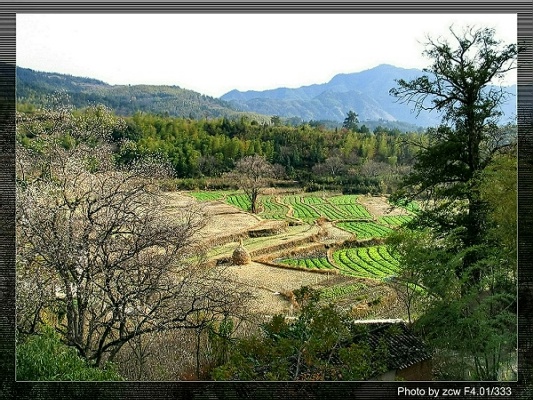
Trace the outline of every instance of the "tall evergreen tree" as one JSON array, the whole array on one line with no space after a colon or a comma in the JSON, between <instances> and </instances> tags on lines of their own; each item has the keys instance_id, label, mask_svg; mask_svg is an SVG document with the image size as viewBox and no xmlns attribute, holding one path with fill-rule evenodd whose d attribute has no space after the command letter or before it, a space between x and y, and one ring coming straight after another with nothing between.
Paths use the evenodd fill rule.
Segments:
<instances>
[{"instance_id":1,"label":"tall evergreen tree","mask_svg":"<svg viewBox=\"0 0 533 400\"><path fill-rule=\"evenodd\" d=\"M515 138L497 124L501 105L507 95L502 89L494 85L496 80L515 68L519 47L514 44L505 45L496 39L494 29L466 28L461 35L450 29L456 43L452 44L445 40L429 40L425 54L433 61L423 76L408 82L401 80L390 92L401 101L413 102L415 110L433 110L442 113L442 125L429 131L429 143L420 149L412 171L404 181L403 190L394 197L410 196L426 199L425 207L411 225L417 229L410 234L418 240L402 244L398 236L390 241L402 263L400 274L408 284L418 285L426 296L426 308L416 324L434 348L438 367L437 376L446 379L497 380L513 369L512 362L516 341L516 260L501 249L504 239L495 234L494 202L487 188L487 179L496 187L502 185L501 176L493 171L502 167L496 162L503 153L513 157Z\"/></svg>"},{"instance_id":2,"label":"tall evergreen tree","mask_svg":"<svg viewBox=\"0 0 533 400\"><path fill-rule=\"evenodd\" d=\"M486 206L481 198L477 181L480 173L488 166L495 155L514 143L497 125L497 120L501 115L500 107L507 95L501 87L491 85L495 80L515 68L518 48L515 44L504 45L495 38L495 30L486 28L481 29L467 28L460 37L454 30L449 29L456 41L455 48L444 40L430 40L425 53L432 61L432 65L423 71L427 74L409 82L399 79L397 88L391 89L391 93L402 101L413 102L415 110L433 110L443 113L442 125L430 131L431 144L419 153L413 172L405 179L405 187L413 194L422 195L431 201L432 207L423 214L418 222L432 227L441 234L448 234L453 230L458 236L458 246L470 249L457 269L457 275L466 278L465 273L470 274L465 282L474 284L480 281L481 271L475 265L480 256L477 250L486 233Z\"/></svg>"},{"instance_id":3,"label":"tall evergreen tree","mask_svg":"<svg viewBox=\"0 0 533 400\"><path fill-rule=\"evenodd\" d=\"M357 130L358 116L354 111L350 110L347 115L343 123L343 128L353 131Z\"/></svg>"}]
</instances>

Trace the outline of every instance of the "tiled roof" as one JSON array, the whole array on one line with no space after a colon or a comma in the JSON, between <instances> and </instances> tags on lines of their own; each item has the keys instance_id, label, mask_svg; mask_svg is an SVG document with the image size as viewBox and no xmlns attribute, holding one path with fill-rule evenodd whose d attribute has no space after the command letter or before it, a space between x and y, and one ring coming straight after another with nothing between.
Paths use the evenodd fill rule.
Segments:
<instances>
[{"instance_id":1,"label":"tiled roof","mask_svg":"<svg viewBox=\"0 0 533 400\"><path fill-rule=\"evenodd\" d=\"M366 322L368 329L368 339L372 348L376 347L381 343L385 343L387 347L389 355L389 359L387 363L390 370L400 370L431 358L431 354L422 341L411 332L403 322L395 321L380 322L370 321ZM366 323L362 321L359 323Z\"/></svg>"}]
</instances>

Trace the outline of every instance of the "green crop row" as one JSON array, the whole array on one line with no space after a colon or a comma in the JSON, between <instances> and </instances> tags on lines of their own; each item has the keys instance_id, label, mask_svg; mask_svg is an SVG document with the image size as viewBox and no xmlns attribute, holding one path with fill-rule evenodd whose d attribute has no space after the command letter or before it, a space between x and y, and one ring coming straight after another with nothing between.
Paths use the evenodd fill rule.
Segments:
<instances>
[{"instance_id":1,"label":"green crop row","mask_svg":"<svg viewBox=\"0 0 533 400\"><path fill-rule=\"evenodd\" d=\"M251 203L248 197L244 194L231 194L233 195L228 195L226 198L226 202L229 204L239 208L245 211L250 211L251 209Z\"/></svg>"},{"instance_id":2,"label":"green crop row","mask_svg":"<svg viewBox=\"0 0 533 400\"><path fill-rule=\"evenodd\" d=\"M349 257L348 250L341 250L333 253L333 259L341 273L347 275L360 277L367 278L374 278L375 276L371 273L365 270L362 264L360 264L355 260Z\"/></svg>"},{"instance_id":3,"label":"green crop row","mask_svg":"<svg viewBox=\"0 0 533 400\"><path fill-rule=\"evenodd\" d=\"M273 219L285 219L290 206L293 210L293 217L307 222L311 222L323 216L331 220L354 219L372 219L371 215L365 207L357 203L357 196L353 195L345 195L335 196L328 198L316 195L309 194L307 195L288 195L282 196L277 202L274 196L260 196L258 199L259 203L260 213L264 218ZM245 194L239 193L216 192L200 191L198 192L192 192L191 195L200 201L209 201L225 199L226 203L239 208L245 211L250 211L251 205L249 200Z\"/></svg>"},{"instance_id":4,"label":"green crop row","mask_svg":"<svg viewBox=\"0 0 533 400\"><path fill-rule=\"evenodd\" d=\"M318 196L299 196L292 195L283 197L282 201L286 204L290 204L294 211L294 217L307 221L316 219L321 216L327 217L332 220L357 218L366 219L370 219L371 215L365 207L356 203L356 196L351 195L335 196L328 199L324 199Z\"/></svg>"},{"instance_id":5,"label":"green crop row","mask_svg":"<svg viewBox=\"0 0 533 400\"><path fill-rule=\"evenodd\" d=\"M350 218L350 215L344 212L335 206L330 204L318 204L313 207L323 216L326 217L331 220L336 220Z\"/></svg>"},{"instance_id":6,"label":"green crop row","mask_svg":"<svg viewBox=\"0 0 533 400\"><path fill-rule=\"evenodd\" d=\"M345 249L334 252L333 258L339 269L342 273L353 276L376 278L382 278L395 275L398 269L398 262L393 259L389 253L386 258L382 256L386 250L385 246L373 246L371 247L366 247Z\"/></svg>"},{"instance_id":7,"label":"green crop row","mask_svg":"<svg viewBox=\"0 0 533 400\"><path fill-rule=\"evenodd\" d=\"M371 215L365 207L359 204L339 204L335 206L348 217L346 218L354 218L369 219L373 217Z\"/></svg>"},{"instance_id":8,"label":"green crop row","mask_svg":"<svg viewBox=\"0 0 533 400\"><path fill-rule=\"evenodd\" d=\"M382 258L383 259L396 266L397 267L398 266L398 262L389 252L387 246L383 245L384 246L377 246L378 257Z\"/></svg>"},{"instance_id":9,"label":"green crop row","mask_svg":"<svg viewBox=\"0 0 533 400\"><path fill-rule=\"evenodd\" d=\"M347 231L355 234L357 238L362 239L381 238L386 236L392 232L391 228L372 222L341 222L337 224L338 227Z\"/></svg>"},{"instance_id":10,"label":"green crop row","mask_svg":"<svg viewBox=\"0 0 533 400\"><path fill-rule=\"evenodd\" d=\"M312 205L314 205L325 204L326 202L323 198L311 195L306 195L308 196L304 196L300 197L300 201L305 204Z\"/></svg>"},{"instance_id":11,"label":"green crop row","mask_svg":"<svg viewBox=\"0 0 533 400\"><path fill-rule=\"evenodd\" d=\"M411 221L413 217L412 216L402 215L398 215L394 216L384 216L380 218L379 219L380 222L384 224L388 225L392 227L400 226L407 223Z\"/></svg>"},{"instance_id":12,"label":"green crop row","mask_svg":"<svg viewBox=\"0 0 533 400\"><path fill-rule=\"evenodd\" d=\"M280 263L299 267L299 268L314 269L334 269L335 267L329 262L325 256L321 257L315 257L292 259L288 259L280 260Z\"/></svg>"},{"instance_id":13,"label":"green crop row","mask_svg":"<svg viewBox=\"0 0 533 400\"><path fill-rule=\"evenodd\" d=\"M277 202L275 200L272 196L268 196L264 197L260 197L261 207L262 205L262 210L260 214L263 218L280 220L284 220L288 212L288 207Z\"/></svg>"},{"instance_id":14,"label":"green crop row","mask_svg":"<svg viewBox=\"0 0 533 400\"><path fill-rule=\"evenodd\" d=\"M306 221L312 221L320 217L317 211L316 211L311 207L307 204L303 203L301 196L296 196L292 195L283 197L283 203L288 204L293 208L293 217Z\"/></svg>"},{"instance_id":15,"label":"green crop row","mask_svg":"<svg viewBox=\"0 0 533 400\"><path fill-rule=\"evenodd\" d=\"M357 204L357 195L337 195L339 196L334 196L329 198L328 201L333 204L340 205L338 204L347 205L352 204Z\"/></svg>"},{"instance_id":16,"label":"green crop row","mask_svg":"<svg viewBox=\"0 0 533 400\"><path fill-rule=\"evenodd\" d=\"M377 247L363 247L357 249L357 256L367 264L372 266L387 275L394 275L397 271L398 267L398 263L392 263L388 260L380 256Z\"/></svg>"}]
</instances>

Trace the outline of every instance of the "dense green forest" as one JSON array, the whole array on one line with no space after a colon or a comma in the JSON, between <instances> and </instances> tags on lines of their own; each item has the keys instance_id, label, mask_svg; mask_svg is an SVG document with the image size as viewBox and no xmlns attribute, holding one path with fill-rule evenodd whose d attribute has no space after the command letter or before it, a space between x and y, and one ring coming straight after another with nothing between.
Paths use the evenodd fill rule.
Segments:
<instances>
[{"instance_id":1,"label":"dense green forest","mask_svg":"<svg viewBox=\"0 0 533 400\"><path fill-rule=\"evenodd\" d=\"M238 160L246 156L257 154L271 163L281 166L282 174L279 178L295 181L309 190L326 189L340 189L347 193L390 193L395 188L399 178L413 162L417 150L426 140L426 134L416 132L403 134L398 130L378 126L373 132L363 129L364 133L351 129L343 128L327 129L321 125L301 124L297 126L259 122L243 117L237 120L218 118L197 120L142 113L138 113L131 117L123 117L123 125L112 132L112 139L116 145L115 154L118 164L127 164L146 157L159 157L169 162L173 167L176 177L182 179L181 184L193 188L204 187L209 179L219 177L233 168ZM75 112L81 115L98 115L102 118L113 113L104 107L100 106ZM30 143L33 134L31 128L24 130L21 125L19 140L23 143ZM67 131L64 139L66 143L70 140Z\"/></svg>"}]
</instances>

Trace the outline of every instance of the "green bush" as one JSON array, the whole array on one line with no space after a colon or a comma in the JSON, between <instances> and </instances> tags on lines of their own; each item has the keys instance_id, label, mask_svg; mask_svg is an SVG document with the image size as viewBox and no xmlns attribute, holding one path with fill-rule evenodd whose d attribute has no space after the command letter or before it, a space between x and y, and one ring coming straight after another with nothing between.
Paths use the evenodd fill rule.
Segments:
<instances>
[{"instance_id":1,"label":"green bush","mask_svg":"<svg viewBox=\"0 0 533 400\"><path fill-rule=\"evenodd\" d=\"M112 364L108 364L105 368L97 368L91 366L77 354L76 350L62 343L58 334L51 327L46 327L41 334L28 336L24 341L17 343L16 356L17 363L16 370L16 378L20 381L115 381L123 379L115 370Z\"/></svg>"}]
</instances>

